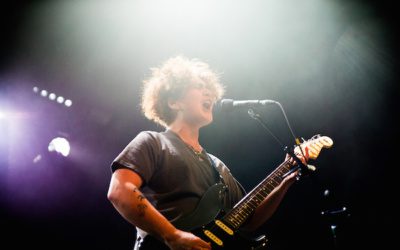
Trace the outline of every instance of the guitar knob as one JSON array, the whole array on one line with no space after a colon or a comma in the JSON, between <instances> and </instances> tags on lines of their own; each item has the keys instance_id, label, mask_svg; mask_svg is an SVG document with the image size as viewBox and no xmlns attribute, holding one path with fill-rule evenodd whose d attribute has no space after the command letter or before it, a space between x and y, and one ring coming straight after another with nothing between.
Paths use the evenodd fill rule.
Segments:
<instances>
[{"instance_id":1,"label":"guitar knob","mask_svg":"<svg viewBox=\"0 0 400 250\"><path fill-rule=\"evenodd\" d=\"M302 175L301 171L299 171L295 177L296 181L299 181Z\"/></svg>"},{"instance_id":2,"label":"guitar knob","mask_svg":"<svg viewBox=\"0 0 400 250\"><path fill-rule=\"evenodd\" d=\"M311 171L315 171L316 169L316 167L312 165L307 164L307 169Z\"/></svg>"}]
</instances>

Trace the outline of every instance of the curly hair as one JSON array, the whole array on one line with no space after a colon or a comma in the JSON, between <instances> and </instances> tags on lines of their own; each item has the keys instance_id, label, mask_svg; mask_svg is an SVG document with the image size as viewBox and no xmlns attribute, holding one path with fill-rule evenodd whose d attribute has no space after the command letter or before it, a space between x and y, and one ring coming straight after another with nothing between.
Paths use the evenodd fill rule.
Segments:
<instances>
[{"instance_id":1,"label":"curly hair","mask_svg":"<svg viewBox=\"0 0 400 250\"><path fill-rule=\"evenodd\" d=\"M208 64L196 59L189 59L183 56L177 56L167 60L159 68L151 68L151 76L144 81L141 104L143 114L149 119L165 127L171 124L176 118L177 112L171 109L168 104L168 99L176 100L183 96L185 92L189 87L204 88L208 89L217 101L224 95L224 88L219 79L219 74L211 70Z\"/></svg>"}]
</instances>

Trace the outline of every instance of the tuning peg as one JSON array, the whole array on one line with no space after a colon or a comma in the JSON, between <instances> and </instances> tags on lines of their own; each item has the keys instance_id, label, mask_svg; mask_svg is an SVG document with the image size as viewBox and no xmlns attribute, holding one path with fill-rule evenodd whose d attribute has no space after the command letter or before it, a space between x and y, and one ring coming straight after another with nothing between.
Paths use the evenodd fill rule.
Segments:
<instances>
[{"instance_id":1,"label":"tuning peg","mask_svg":"<svg viewBox=\"0 0 400 250\"><path fill-rule=\"evenodd\" d=\"M317 134L315 135L310 139L316 139L321 137L321 134Z\"/></svg>"}]
</instances>

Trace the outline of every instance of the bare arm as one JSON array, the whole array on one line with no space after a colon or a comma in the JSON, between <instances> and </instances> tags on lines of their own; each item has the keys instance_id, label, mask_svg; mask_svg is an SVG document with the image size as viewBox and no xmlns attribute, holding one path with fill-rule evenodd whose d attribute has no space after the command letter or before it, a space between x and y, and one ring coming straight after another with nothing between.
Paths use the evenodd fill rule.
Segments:
<instances>
[{"instance_id":1,"label":"bare arm","mask_svg":"<svg viewBox=\"0 0 400 250\"><path fill-rule=\"evenodd\" d=\"M287 191L294 181L297 174L293 173L286 177L279 186L274 189L264 200L256 209L253 215L244 227L244 230L249 231L253 231L265 223L274 213L278 207Z\"/></svg>"},{"instance_id":2,"label":"bare arm","mask_svg":"<svg viewBox=\"0 0 400 250\"><path fill-rule=\"evenodd\" d=\"M256 209L253 215L249 220L244 227L244 229L250 231L254 231L268 220L274 213L278 207L290 186L294 183L297 173L295 172L286 177L264 200ZM293 159L287 155L285 160L290 160L291 164L295 163ZM299 159L301 159L306 165L306 159L300 155L298 155Z\"/></svg>"},{"instance_id":3,"label":"bare arm","mask_svg":"<svg viewBox=\"0 0 400 250\"><path fill-rule=\"evenodd\" d=\"M164 241L171 249L180 249L183 247L192 247L192 249L210 249L210 245L199 238L190 233L181 231L175 228L162 214L158 212L139 190L143 183L141 177L133 171L126 169L118 169L113 173L108 192L108 198L115 208L127 221L152 235L157 238Z\"/></svg>"}]
</instances>

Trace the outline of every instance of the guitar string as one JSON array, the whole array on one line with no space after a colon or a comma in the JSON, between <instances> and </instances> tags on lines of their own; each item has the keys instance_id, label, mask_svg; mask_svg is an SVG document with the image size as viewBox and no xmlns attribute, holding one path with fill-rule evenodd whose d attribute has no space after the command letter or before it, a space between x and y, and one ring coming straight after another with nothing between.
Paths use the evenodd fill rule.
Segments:
<instances>
[{"instance_id":1,"label":"guitar string","mask_svg":"<svg viewBox=\"0 0 400 250\"><path fill-rule=\"evenodd\" d=\"M282 170L283 167L287 167L288 163L291 164L290 159L287 159L270 174L266 179L256 187L250 192L251 194L254 190L255 192L251 196L245 197L249 201L243 203L236 208L234 209L237 211L232 211L232 215L233 214L237 215L243 218L239 221L239 226L244 222L243 219L246 219L247 215L244 203L248 204L249 203L251 204L250 200L254 199L257 195L261 195L261 197L266 197L280 184L282 180L282 176L280 176L278 172ZM266 189L268 193L266 196L261 193L262 188L260 187L262 186L266 187L264 186L268 185L269 183L273 188L269 191L267 187ZM275 182L278 184L274 187L274 185L265 180L271 179ZM251 210L254 210L250 212L252 212L257 208L252 208L252 206L250 206ZM237 220L234 215L232 220ZM246 216L241 215L245 212ZM289 171L289 168L284 170ZM275 179L279 177L278 181ZM265 185L260 185L263 184Z\"/></svg>"},{"instance_id":2,"label":"guitar string","mask_svg":"<svg viewBox=\"0 0 400 250\"><path fill-rule=\"evenodd\" d=\"M274 178L278 176L273 177L276 173L284 167L287 167L288 163L290 163L290 159L287 159L270 174L265 180L269 179L271 178L269 177ZM232 211L228 216L225 217L230 217L229 215L234 214L236 215L237 213L240 217L242 210L243 212L244 208L242 208L244 203L249 203L249 200L248 202L244 202L239 206L236 208L233 209L237 211ZM246 196L242 199L247 199L252 200L255 195L259 194L259 190L256 190L265 182L263 181L248 194L250 194L254 191L256 192L252 195L252 198L249 197L251 196ZM239 226L244 222L242 218L241 220L238 226ZM275 187L267 194L266 198L271 192L272 192ZM234 216L230 216L235 220L237 220ZM251 209L255 210L255 208L253 208ZM281 178L280 176L277 177ZM267 183L266 181L265 184Z\"/></svg>"},{"instance_id":3,"label":"guitar string","mask_svg":"<svg viewBox=\"0 0 400 250\"><path fill-rule=\"evenodd\" d=\"M248 212L245 207L250 207L248 206L243 205L251 202L250 201L250 200L254 199L255 196L260 195L265 198L284 180L282 178L283 174L282 169L284 168L286 172L290 170L285 168L289 167L287 166L292 164L289 159L287 159L270 174L267 178L256 187L250 192L251 194L254 190L256 192L250 196L244 197L243 200L247 199L248 201L243 203L236 208L233 209L232 213L230 213L226 216L223 217L228 219L227 220L231 223L228 217L229 217L235 222L239 222L234 224L238 224L239 228L243 222L244 223L248 216ZM271 179L278 184L275 187L267 181L267 179ZM267 191L267 195L262 194L261 191L262 189L265 193L264 187ZM268 185L268 184L272 186L272 190L270 190L265 186ZM251 213L257 208L252 208L252 206L250 206L251 210L250 213ZM236 215L242 217L239 221L237 220ZM278 178L278 181L275 179ZM245 213L245 216L242 214ZM306 141L309 142L311 141Z\"/></svg>"}]
</instances>

